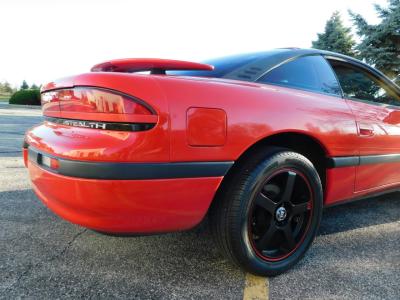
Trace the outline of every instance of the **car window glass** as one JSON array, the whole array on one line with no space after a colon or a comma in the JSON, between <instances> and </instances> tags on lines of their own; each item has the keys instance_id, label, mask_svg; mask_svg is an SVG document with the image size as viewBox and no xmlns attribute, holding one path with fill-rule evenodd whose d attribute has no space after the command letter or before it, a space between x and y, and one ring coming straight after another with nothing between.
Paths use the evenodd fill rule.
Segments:
<instances>
[{"instance_id":1,"label":"car window glass","mask_svg":"<svg viewBox=\"0 0 400 300\"><path fill-rule=\"evenodd\" d=\"M263 83L280 85L290 87L325 93L336 95L340 95L340 88L332 69L326 60L322 57L318 55L310 56L302 57L286 63L273 69L257 81Z\"/></svg>"},{"instance_id":2,"label":"car window glass","mask_svg":"<svg viewBox=\"0 0 400 300\"><path fill-rule=\"evenodd\" d=\"M256 53L234 55L203 61L203 63L213 65L215 70L209 71L194 70L178 71L167 71L167 75L184 76L207 77L237 79L247 81L253 81L252 76L246 77L246 74L238 74L239 76L233 76L235 72L243 69L246 71L253 71L253 68L260 68L258 61L274 63L275 59L285 55L287 55L287 50L281 49L277 49L268 51ZM263 72L262 67L259 71Z\"/></svg>"},{"instance_id":3,"label":"car window glass","mask_svg":"<svg viewBox=\"0 0 400 300\"><path fill-rule=\"evenodd\" d=\"M395 105L400 106L400 97L390 90L384 83L379 81L375 76L363 70L341 62L332 61L331 63L334 70L335 71L341 85L345 97L352 99L364 101L369 101L381 104Z\"/></svg>"}]
</instances>

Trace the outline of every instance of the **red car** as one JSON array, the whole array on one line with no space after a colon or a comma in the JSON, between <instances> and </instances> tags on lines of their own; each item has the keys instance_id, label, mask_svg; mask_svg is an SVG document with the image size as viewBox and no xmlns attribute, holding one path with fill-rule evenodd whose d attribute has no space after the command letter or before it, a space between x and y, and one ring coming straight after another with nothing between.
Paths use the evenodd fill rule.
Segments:
<instances>
[{"instance_id":1,"label":"red car","mask_svg":"<svg viewBox=\"0 0 400 300\"><path fill-rule=\"evenodd\" d=\"M334 53L308 49L278 49L260 53L231 56L210 61L204 64L163 59L132 59L114 60L94 66L92 72L51 82L42 88L43 123L27 131L24 146L24 157L36 194L56 214L74 223L102 232L122 234L170 232L189 229L197 225L208 215L219 246L235 262L247 271L261 275L276 275L288 269L300 260L316 237L323 207L396 189L400 186L400 89L380 72L355 59Z\"/></svg>"}]
</instances>

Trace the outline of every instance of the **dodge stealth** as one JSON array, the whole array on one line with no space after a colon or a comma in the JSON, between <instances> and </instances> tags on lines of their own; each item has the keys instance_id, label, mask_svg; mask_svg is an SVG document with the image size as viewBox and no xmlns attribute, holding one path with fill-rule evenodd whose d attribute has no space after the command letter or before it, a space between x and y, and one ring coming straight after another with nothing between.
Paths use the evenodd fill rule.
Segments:
<instances>
[{"instance_id":1,"label":"dodge stealth","mask_svg":"<svg viewBox=\"0 0 400 300\"><path fill-rule=\"evenodd\" d=\"M27 131L23 147L24 162L28 169L34 190L43 203L61 217L73 223L101 232L117 234L157 233L186 230L198 225L207 215L219 247L234 262L247 271L261 275L276 275L287 270L302 258L316 236L324 207L400 188L400 88L380 72L358 60L335 53L311 49L284 48L257 53L229 56L200 63L162 59L117 59L94 65L91 72L50 82L42 87L41 96L44 122Z\"/></svg>"}]
</instances>

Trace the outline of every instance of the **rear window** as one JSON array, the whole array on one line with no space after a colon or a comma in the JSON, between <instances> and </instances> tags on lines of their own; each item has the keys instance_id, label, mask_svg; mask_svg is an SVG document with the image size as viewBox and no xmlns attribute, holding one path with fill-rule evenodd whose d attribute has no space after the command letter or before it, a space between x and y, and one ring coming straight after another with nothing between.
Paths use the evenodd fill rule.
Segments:
<instances>
[{"instance_id":1,"label":"rear window","mask_svg":"<svg viewBox=\"0 0 400 300\"><path fill-rule=\"evenodd\" d=\"M274 50L257 53L247 54L243 54L230 56L207 60L202 62L208 64L215 66L213 71L167 71L168 76L169 75L190 76L199 77L229 78L234 79L246 80L246 78L233 78L232 73L235 73L235 71L244 69L247 65L253 67L259 65L258 62L263 62L262 65L264 65L266 60L273 57L281 52L287 52L287 50L276 49ZM253 78L248 78L248 81L252 81ZM263 67L260 68L264 69Z\"/></svg>"}]
</instances>

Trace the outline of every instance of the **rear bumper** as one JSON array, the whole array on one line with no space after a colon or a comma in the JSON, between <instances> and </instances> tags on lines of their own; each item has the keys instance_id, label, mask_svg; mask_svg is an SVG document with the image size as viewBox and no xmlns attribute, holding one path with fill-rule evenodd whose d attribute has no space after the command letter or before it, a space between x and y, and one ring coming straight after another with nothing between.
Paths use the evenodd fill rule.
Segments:
<instances>
[{"instance_id":1,"label":"rear bumper","mask_svg":"<svg viewBox=\"0 0 400 300\"><path fill-rule=\"evenodd\" d=\"M108 163L97 163L75 161L63 159L59 159L59 168L55 171L41 164L41 155L49 156L29 147L28 153L29 157L27 164L34 190L43 203L61 217L73 223L96 230L115 233L146 233L176 231L192 228L202 220L207 211L224 175L230 167L231 162L201 164L201 163L160 164Z\"/></svg>"}]
</instances>

